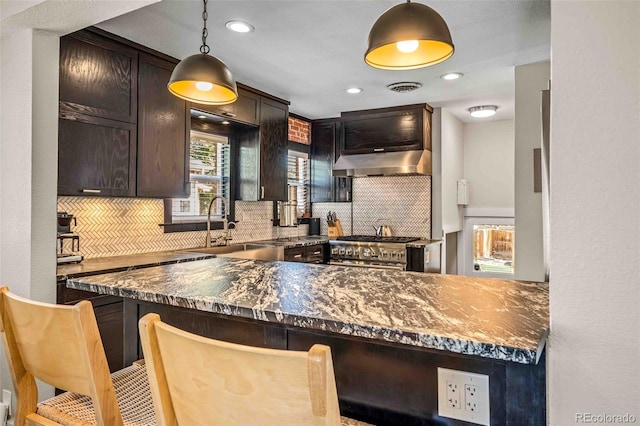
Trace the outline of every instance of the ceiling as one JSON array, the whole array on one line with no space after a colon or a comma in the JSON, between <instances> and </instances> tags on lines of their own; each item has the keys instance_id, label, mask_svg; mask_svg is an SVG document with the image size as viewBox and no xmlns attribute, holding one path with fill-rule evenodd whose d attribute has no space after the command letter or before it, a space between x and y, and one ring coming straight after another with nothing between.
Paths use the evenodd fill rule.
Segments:
<instances>
[{"instance_id":1,"label":"ceiling","mask_svg":"<svg viewBox=\"0 0 640 426\"><path fill-rule=\"evenodd\" d=\"M291 102L290 112L312 119L339 116L340 112L426 102L433 106L446 109L464 122L478 121L466 111L471 106L492 104L500 106L494 120L514 118L514 66L550 60L550 8L548 0L468 0L422 1L440 13L449 26L456 52L450 59L431 67L407 71L392 71L375 69L365 64L363 59L370 27L383 12L401 1L373 0L363 1L300 0L294 1L247 0L239 1L209 0L208 39L212 54L226 63L238 81ZM101 28L179 59L199 52L202 28L202 0L164 0L97 25ZM255 26L255 32L243 34L230 32L224 26L228 20L242 20ZM407 93L390 92L385 85L405 81L414 81L423 84L420 89ZM441 80L440 75L453 71L462 72L465 77L454 81ZM345 89L352 86L362 87L363 92L357 95L346 94Z\"/></svg>"}]
</instances>

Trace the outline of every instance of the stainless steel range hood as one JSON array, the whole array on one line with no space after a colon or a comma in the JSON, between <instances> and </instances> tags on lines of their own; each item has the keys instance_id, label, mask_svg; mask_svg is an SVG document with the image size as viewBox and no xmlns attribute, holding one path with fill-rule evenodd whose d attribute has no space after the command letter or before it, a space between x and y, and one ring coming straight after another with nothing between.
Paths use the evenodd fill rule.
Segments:
<instances>
[{"instance_id":1,"label":"stainless steel range hood","mask_svg":"<svg viewBox=\"0 0 640 426\"><path fill-rule=\"evenodd\" d=\"M365 154L345 155L340 156L334 164L333 169L333 176L347 177L356 176L369 176L418 175L431 175L432 171L431 151L427 150L414 150L408 151L381 152Z\"/></svg>"}]
</instances>

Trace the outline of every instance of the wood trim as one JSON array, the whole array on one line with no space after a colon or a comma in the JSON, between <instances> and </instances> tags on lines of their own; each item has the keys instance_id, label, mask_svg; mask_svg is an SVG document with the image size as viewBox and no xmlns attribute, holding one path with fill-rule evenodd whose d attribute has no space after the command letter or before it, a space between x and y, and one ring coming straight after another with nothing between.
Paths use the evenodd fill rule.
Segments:
<instances>
[{"instance_id":1,"label":"wood trim","mask_svg":"<svg viewBox=\"0 0 640 426\"><path fill-rule=\"evenodd\" d=\"M414 110L420 108L425 109L432 114L433 108L428 104L424 103L422 104L415 104L398 106L381 108L364 110L351 111L341 112L341 117L352 117L356 116L382 113L402 111L409 110Z\"/></svg>"}]
</instances>

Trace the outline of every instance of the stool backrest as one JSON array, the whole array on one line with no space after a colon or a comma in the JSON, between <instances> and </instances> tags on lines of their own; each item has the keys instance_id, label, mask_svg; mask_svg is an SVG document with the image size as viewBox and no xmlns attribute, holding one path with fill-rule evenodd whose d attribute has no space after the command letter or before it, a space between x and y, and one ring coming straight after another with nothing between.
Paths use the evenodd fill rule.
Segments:
<instances>
[{"instance_id":1,"label":"stool backrest","mask_svg":"<svg viewBox=\"0 0 640 426\"><path fill-rule=\"evenodd\" d=\"M102 343L91 303L86 300L72 306L59 305L36 302L14 295L5 287L0 288L0 324L17 401L16 414L16 425L24 424L25 419L36 412L38 395L35 378L63 390L81 394L91 397L99 426L122 426L122 420Z\"/></svg>"},{"instance_id":2,"label":"stool backrest","mask_svg":"<svg viewBox=\"0 0 640 426\"><path fill-rule=\"evenodd\" d=\"M158 425L163 425L267 425L284 424L307 425L340 425L340 416L330 348L323 345L314 345L308 352L259 348L214 340L195 335L163 323L157 314L147 314L138 323Z\"/></svg>"}]
</instances>

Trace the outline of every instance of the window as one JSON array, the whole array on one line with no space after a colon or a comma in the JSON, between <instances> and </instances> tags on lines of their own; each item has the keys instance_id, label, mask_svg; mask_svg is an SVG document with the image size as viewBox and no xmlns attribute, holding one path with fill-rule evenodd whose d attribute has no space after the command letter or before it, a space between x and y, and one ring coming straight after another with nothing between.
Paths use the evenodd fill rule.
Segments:
<instances>
[{"instance_id":1,"label":"window","mask_svg":"<svg viewBox=\"0 0 640 426\"><path fill-rule=\"evenodd\" d=\"M514 218L509 216L474 216L465 218L465 222L463 234L462 267L458 269L466 276L491 277L509 279L513 279L516 267L515 250L515 233Z\"/></svg>"},{"instance_id":2,"label":"window","mask_svg":"<svg viewBox=\"0 0 640 426\"><path fill-rule=\"evenodd\" d=\"M493 225L479 224L473 226L473 238L474 244L473 255L474 271L507 274L513 274L514 270L514 225Z\"/></svg>"},{"instance_id":3,"label":"window","mask_svg":"<svg viewBox=\"0 0 640 426\"><path fill-rule=\"evenodd\" d=\"M309 184L309 162L307 153L290 150L288 152L288 185L297 188L296 192L297 198L297 216L301 217L306 213L310 213Z\"/></svg>"},{"instance_id":4,"label":"window","mask_svg":"<svg viewBox=\"0 0 640 426\"><path fill-rule=\"evenodd\" d=\"M205 133L192 130L190 140L190 197L185 199L173 199L171 203L172 209L172 223L196 221L206 221L209 203L216 196L222 196L228 200L230 192L229 175L230 156L228 138L223 136ZM218 199L212 207L212 216L221 216L226 213L222 201Z\"/></svg>"}]
</instances>

